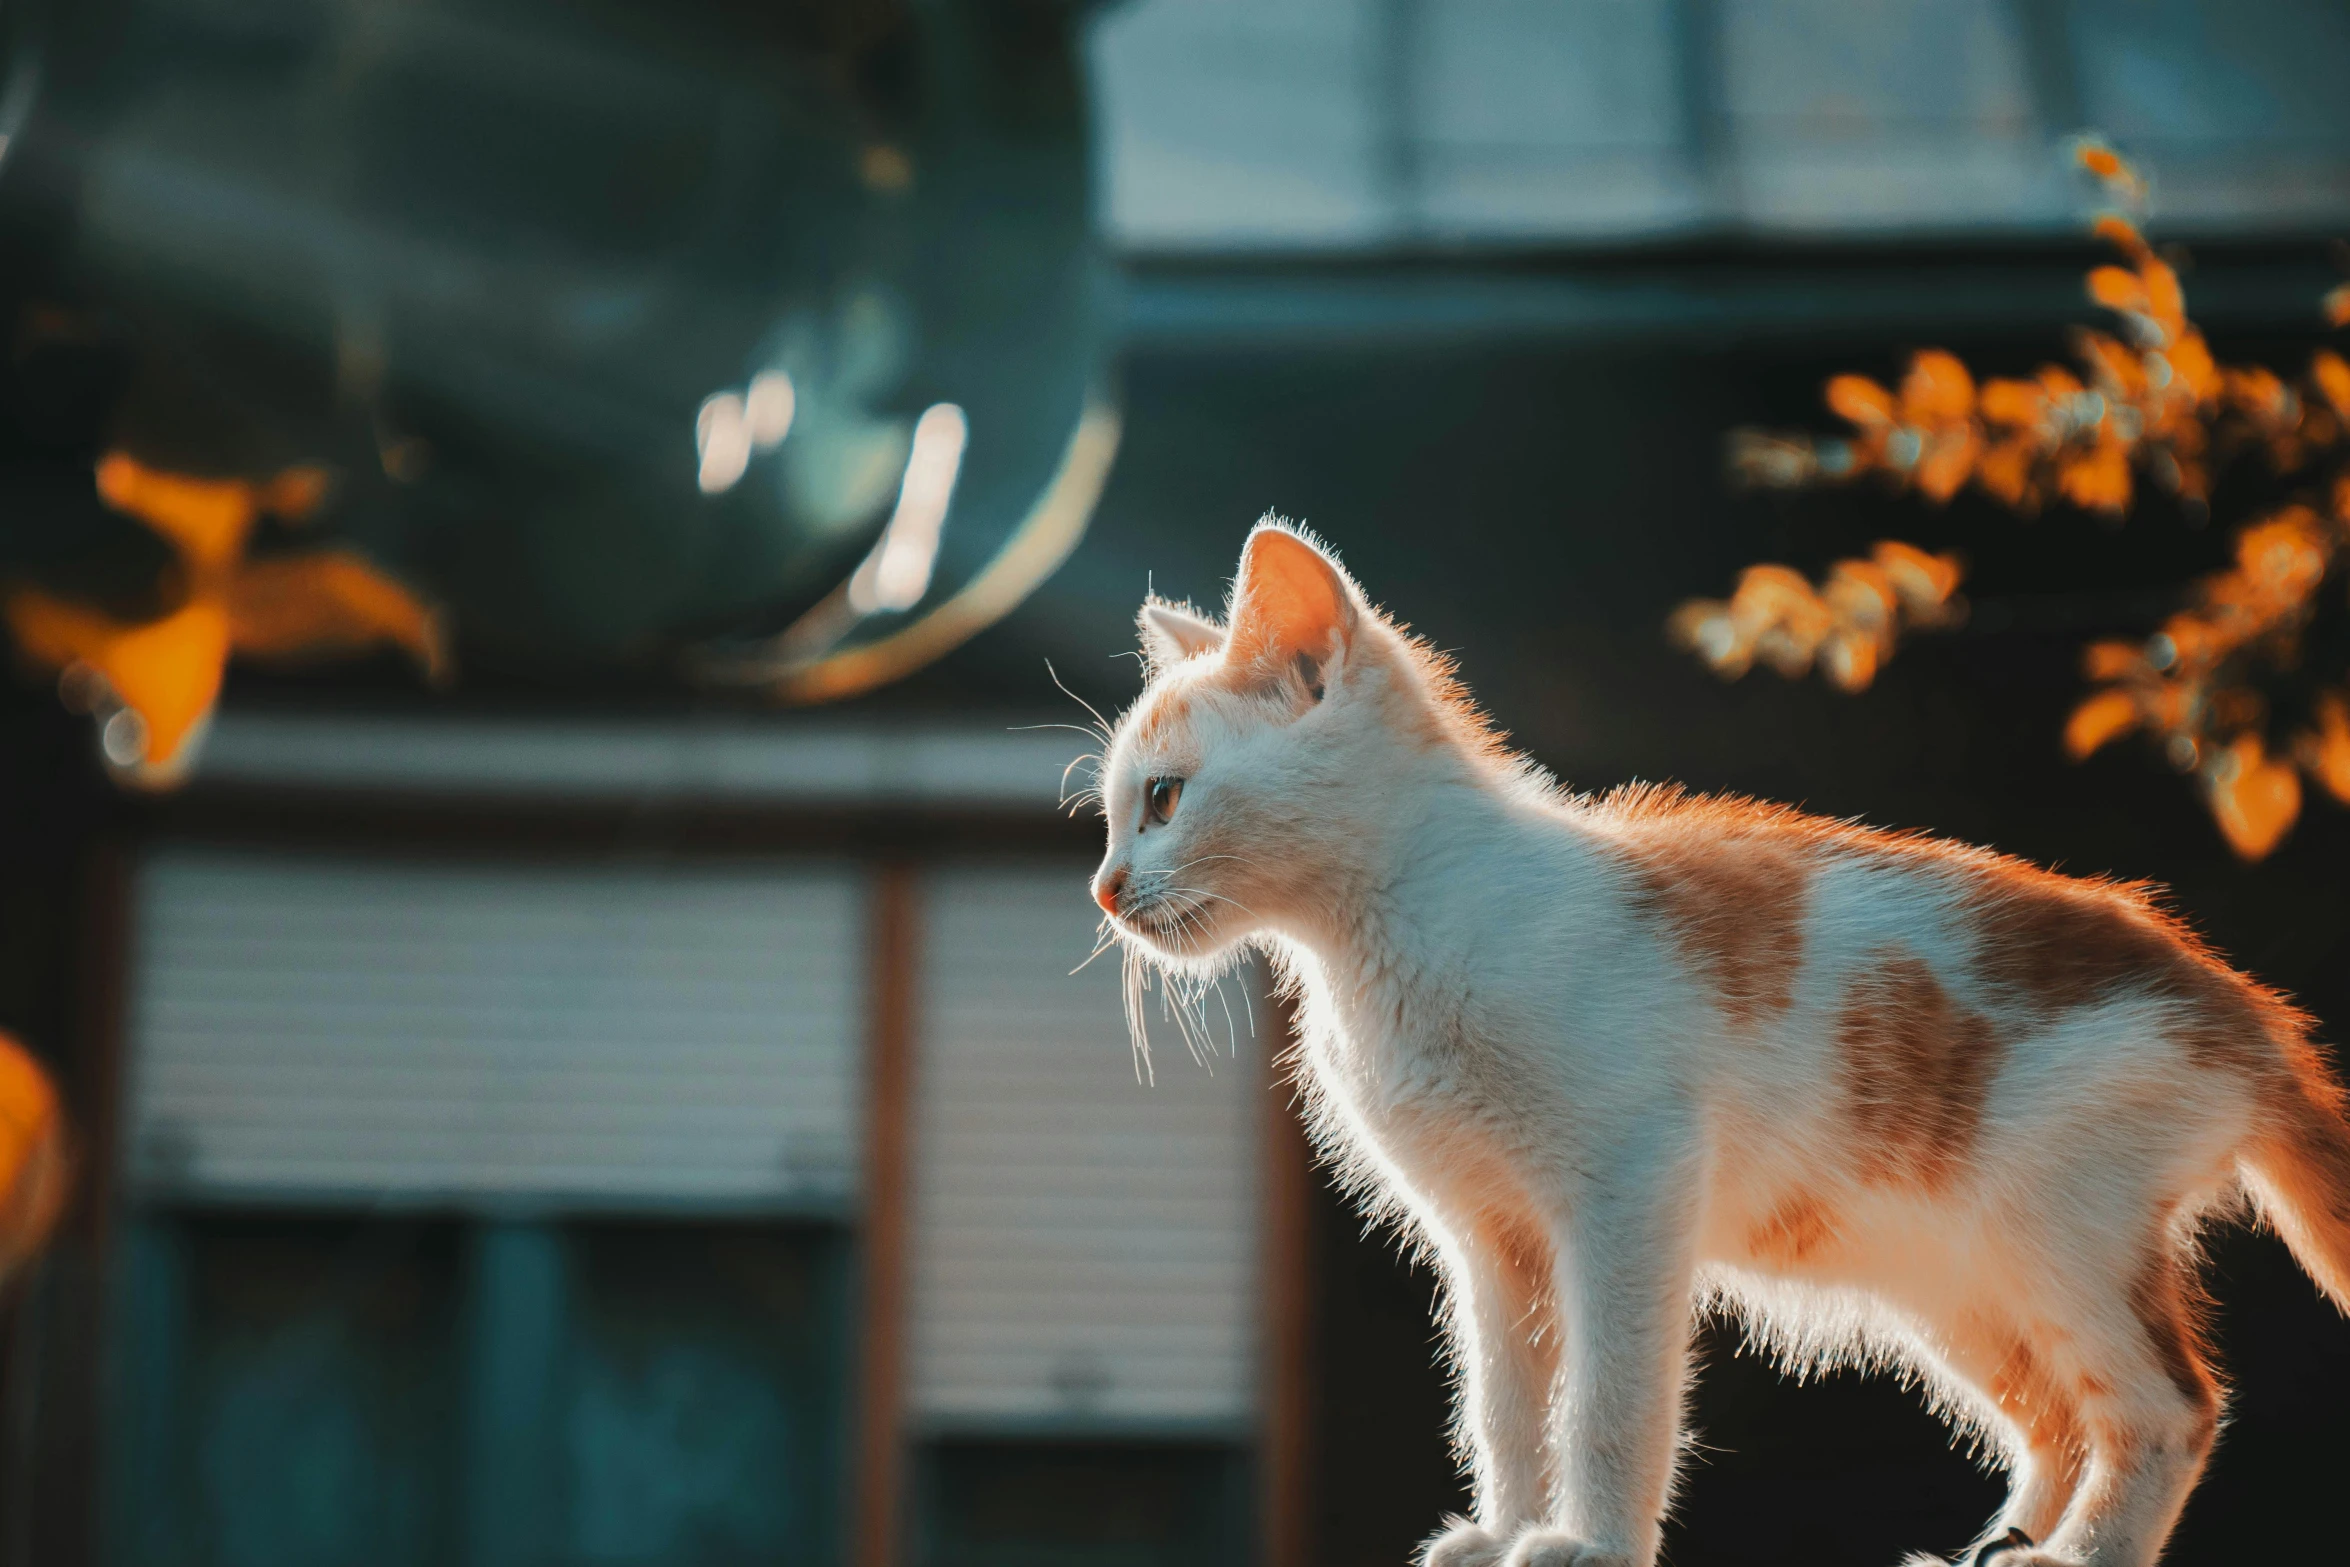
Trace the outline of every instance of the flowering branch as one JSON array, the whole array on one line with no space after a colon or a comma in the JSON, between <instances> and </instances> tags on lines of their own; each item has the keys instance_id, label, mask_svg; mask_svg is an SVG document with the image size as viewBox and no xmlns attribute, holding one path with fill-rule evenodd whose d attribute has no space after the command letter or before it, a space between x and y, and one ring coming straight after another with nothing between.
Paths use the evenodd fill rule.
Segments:
<instances>
[{"instance_id":1,"label":"flowering branch","mask_svg":"<svg viewBox=\"0 0 2350 1567\"><path fill-rule=\"evenodd\" d=\"M1939 349L1916 354L1897 391L1850 373L1828 381L1825 402L1850 428L1839 436L1735 430L1728 441L1732 476L1750 487L1792 489L1853 482L1865 476L1942 504L1968 485L2027 517L2053 499L2119 519L2150 483L2199 513L2208 509L2214 470L2250 452L2309 486L2304 497L2239 529L2233 566L2195 583L2189 603L2144 642L2102 641L2085 650L2084 671L2100 687L2072 713L2063 741L2075 760L2134 730L2153 736L2174 766L2196 775L2227 842L2247 860L2266 856L2300 815L2302 772L2350 805L2350 686L2338 671L2282 745L2272 744L2266 683L2297 666L2325 584L2350 558L2350 363L2321 348L2298 383L2259 367L2221 366L2190 318L2178 272L2151 249L2132 217L2108 211L2093 226L2118 257L2087 274L2088 298L2114 315L2119 331L2075 329L2074 368L2045 364L2031 378L1977 380L1961 360ZM1905 632L1949 627L1963 617L1958 559L1883 540L1868 559L1837 562L1819 589L1783 565L1749 567L1729 601L1691 600L1668 623L1672 637L1728 679L1760 661L1793 679L1816 667L1841 691L1866 688ZM2084 142L2077 157L2119 203L2137 205L2143 182L2108 146ZM2350 284L2326 294L2322 310L2332 326L2350 325Z\"/></svg>"}]
</instances>

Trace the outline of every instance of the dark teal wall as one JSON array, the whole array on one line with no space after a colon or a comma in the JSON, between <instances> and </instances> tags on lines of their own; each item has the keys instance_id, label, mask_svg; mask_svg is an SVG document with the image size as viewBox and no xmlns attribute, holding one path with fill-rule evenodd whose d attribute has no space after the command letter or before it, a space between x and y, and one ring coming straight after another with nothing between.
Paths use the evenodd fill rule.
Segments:
<instances>
[{"instance_id":1,"label":"dark teal wall","mask_svg":"<svg viewBox=\"0 0 2350 1567\"><path fill-rule=\"evenodd\" d=\"M109 1560L122 1567L831 1567L840 1559L848 1243L838 1228L750 1223L460 1221L153 1213L130 1228L123 1257Z\"/></svg>"}]
</instances>

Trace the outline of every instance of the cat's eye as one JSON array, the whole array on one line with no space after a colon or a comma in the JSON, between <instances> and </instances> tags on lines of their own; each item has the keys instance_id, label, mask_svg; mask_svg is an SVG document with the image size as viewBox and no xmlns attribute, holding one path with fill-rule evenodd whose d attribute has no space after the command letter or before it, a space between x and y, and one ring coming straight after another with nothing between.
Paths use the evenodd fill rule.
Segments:
<instances>
[{"instance_id":1,"label":"cat's eye","mask_svg":"<svg viewBox=\"0 0 2350 1567\"><path fill-rule=\"evenodd\" d=\"M1145 815L1147 823L1163 825L1168 822L1178 808L1185 780L1179 777L1157 777L1146 781Z\"/></svg>"}]
</instances>

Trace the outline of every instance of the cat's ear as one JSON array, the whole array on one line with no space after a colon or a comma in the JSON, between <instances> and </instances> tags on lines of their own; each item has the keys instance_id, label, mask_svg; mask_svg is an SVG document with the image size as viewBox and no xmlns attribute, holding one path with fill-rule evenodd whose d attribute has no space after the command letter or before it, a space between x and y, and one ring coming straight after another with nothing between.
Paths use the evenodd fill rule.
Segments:
<instances>
[{"instance_id":1,"label":"cat's ear","mask_svg":"<svg viewBox=\"0 0 2350 1567\"><path fill-rule=\"evenodd\" d=\"M1152 666L1165 666L1196 655L1222 649L1226 635L1221 627L1183 605L1176 605L1154 598L1145 601L1138 616L1138 632Z\"/></svg>"},{"instance_id":2,"label":"cat's ear","mask_svg":"<svg viewBox=\"0 0 2350 1567\"><path fill-rule=\"evenodd\" d=\"M1281 677L1294 668L1302 675L1309 690L1318 696L1325 666L1352 643L1360 615L1355 591L1334 563L1312 544L1276 521L1260 522L1245 546L1235 590L1226 658L1232 666Z\"/></svg>"}]
</instances>

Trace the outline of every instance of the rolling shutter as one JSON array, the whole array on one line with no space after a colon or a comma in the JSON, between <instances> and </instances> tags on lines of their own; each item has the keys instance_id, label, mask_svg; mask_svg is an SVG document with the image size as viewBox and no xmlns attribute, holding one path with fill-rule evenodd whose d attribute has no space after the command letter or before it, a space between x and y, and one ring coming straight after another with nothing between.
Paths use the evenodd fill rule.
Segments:
<instances>
[{"instance_id":1,"label":"rolling shutter","mask_svg":"<svg viewBox=\"0 0 2350 1567\"><path fill-rule=\"evenodd\" d=\"M585 1204L752 1208L840 1207L855 1191L863 961L861 884L853 871L824 867L685 868L392 862L173 847L150 856L138 877L130 1037L129 1173L149 1195L287 1203L572 1201Z\"/></svg>"},{"instance_id":2,"label":"rolling shutter","mask_svg":"<svg viewBox=\"0 0 2350 1567\"><path fill-rule=\"evenodd\" d=\"M1095 921L1080 869L957 869L930 878L916 1097L912 1413L928 1426L1240 1424L1253 1408L1256 1146L1263 1094L1259 1050L1243 1023L1237 1056L1196 1065L1164 1028L1154 1086L1138 1082L1128 1049L1115 952L1070 975L1093 946ZM1243 1017L1244 998L1232 982L1234 1016Z\"/></svg>"}]
</instances>

